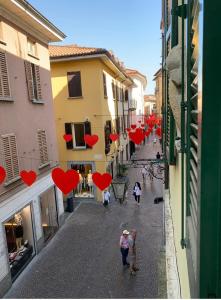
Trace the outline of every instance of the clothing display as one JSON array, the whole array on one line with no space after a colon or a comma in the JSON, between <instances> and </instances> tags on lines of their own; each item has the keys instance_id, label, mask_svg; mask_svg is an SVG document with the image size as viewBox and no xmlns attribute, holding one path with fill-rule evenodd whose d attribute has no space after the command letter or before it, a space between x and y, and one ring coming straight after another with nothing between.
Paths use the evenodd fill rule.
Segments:
<instances>
[{"instance_id":1,"label":"clothing display","mask_svg":"<svg viewBox=\"0 0 221 300\"><path fill-rule=\"evenodd\" d=\"M78 172L79 176L79 183L75 191L74 192L74 197L77 198L94 198L94 186L92 178L92 165L90 164L71 164L71 169L75 170Z\"/></svg>"}]
</instances>

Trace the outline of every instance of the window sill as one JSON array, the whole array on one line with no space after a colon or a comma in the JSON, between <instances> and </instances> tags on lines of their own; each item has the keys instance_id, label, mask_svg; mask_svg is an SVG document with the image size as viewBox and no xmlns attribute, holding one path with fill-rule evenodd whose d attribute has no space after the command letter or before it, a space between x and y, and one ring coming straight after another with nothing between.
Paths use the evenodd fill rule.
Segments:
<instances>
[{"instance_id":1,"label":"window sill","mask_svg":"<svg viewBox=\"0 0 221 300\"><path fill-rule=\"evenodd\" d=\"M11 97L0 97L0 102L14 102L14 99Z\"/></svg>"},{"instance_id":2,"label":"window sill","mask_svg":"<svg viewBox=\"0 0 221 300\"><path fill-rule=\"evenodd\" d=\"M37 168L40 170L50 165L50 162L48 162L46 163L41 165Z\"/></svg>"},{"instance_id":3,"label":"window sill","mask_svg":"<svg viewBox=\"0 0 221 300\"><path fill-rule=\"evenodd\" d=\"M83 148L73 148L72 151L79 151L80 149L80 151L84 150L88 150L90 148L85 148L87 147Z\"/></svg>"},{"instance_id":4,"label":"window sill","mask_svg":"<svg viewBox=\"0 0 221 300\"><path fill-rule=\"evenodd\" d=\"M5 40L0 39L0 44L1 44L5 46L8 44L4 41Z\"/></svg>"},{"instance_id":5,"label":"window sill","mask_svg":"<svg viewBox=\"0 0 221 300\"><path fill-rule=\"evenodd\" d=\"M19 176L9 181L4 183L5 188L6 187L10 185L11 184L12 184L21 179L21 177Z\"/></svg>"},{"instance_id":6,"label":"window sill","mask_svg":"<svg viewBox=\"0 0 221 300\"><path fill-rule=\"evenodd\" d=\"M43 100L32 99L32 103L37 104L45 104L45 101Z\"/></svg>"},{"instance_id":7,"label":"window sill","mask_svg":"<svg viewBox=\"0 0 221 300\"><path fill-rule=\"evenodd\" d=\"M83 96L78 96L76 97L67 97L67 99L83 99Z\"/></svg>"},{"instance_id":8,"label":"window sill","mask_svg":"<svg viewBox=\"0 0 221 300\"><path fill-rule=\"evenodd\" d=\"M28 57L29 56L37 60L40 60L39 57L36 56L30 53L28 53Z\"/></svg>"}]
</instances>

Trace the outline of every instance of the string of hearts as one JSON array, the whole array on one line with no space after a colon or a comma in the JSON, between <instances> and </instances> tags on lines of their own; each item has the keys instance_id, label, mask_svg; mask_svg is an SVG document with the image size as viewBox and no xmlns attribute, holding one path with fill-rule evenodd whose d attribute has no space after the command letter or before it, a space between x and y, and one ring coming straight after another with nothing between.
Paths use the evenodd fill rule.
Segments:
<instances>
[{"instance_id":1,"label":"string of hearts","mask_svg":"<svg viewBox=\"0 0 221 300\"><path fill-rule=\"evenodd\" d=\"M52 170L51 176L55 184L64 194L68 194L69 193L74 189L76 188L80 181L80 178L79 173L74 170L70 170L64 171L60 168L56 168ZM101 174L98 172L96 172L92 174L92 179L95 185L102 191L107 188L111 184L112 180L112 176L108 173ZM23 170L20 172L20 176L23 181L26 185L31 186L36 180L37 176L36 172L32 171L33 170L29 171ZM3 183L6 177L6 173L5 169L1 166L0 167L0 184Z\"/></svg>"}]
</instances>

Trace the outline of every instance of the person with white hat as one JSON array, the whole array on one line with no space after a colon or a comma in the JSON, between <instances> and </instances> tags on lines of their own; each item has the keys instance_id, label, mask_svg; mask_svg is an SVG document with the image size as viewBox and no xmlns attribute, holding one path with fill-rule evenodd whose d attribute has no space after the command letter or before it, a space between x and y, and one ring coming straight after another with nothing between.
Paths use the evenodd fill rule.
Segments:
<instances>
[{"instance_id":1,"label":"person with white hat","mask_svg":"<svg viewBox=\"0 0 221 300\"><path fill-rule=\"evenodd\" d=\"M127 262L127 258L129 250L129 241L128 237L129 235L129 231L125 230L122 233L122 234L120 238L120 249L122 257L122 260L123 266L128 266L129 268L130 264Z\"/></svg>"}]
</instances>

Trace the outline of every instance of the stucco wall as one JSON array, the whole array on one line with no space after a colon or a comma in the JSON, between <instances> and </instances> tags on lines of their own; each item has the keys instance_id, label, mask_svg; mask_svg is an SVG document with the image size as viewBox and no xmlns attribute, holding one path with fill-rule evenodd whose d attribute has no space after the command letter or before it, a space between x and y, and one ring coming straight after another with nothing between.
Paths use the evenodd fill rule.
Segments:
<instances>
[{"instance_id":1,"label":"stucco wall","mask_svg":"<svg viewBox=\"0 0 221 300\"><path fill-rule=\"evenodd\" d=\"M181 292L182 298L190 298L190 293L188 273L187 264L186 250L181 248L180 242L181 240L181 155L179 155L176 162L176 166L171 166L169 171L170 175L169 181L170 179L170 187L169 191L170 197L170 202L172 213L172 220L173 224L174 234L176 253L178 268L179 275L181 287Z\"/></svg>"}]
</instances>

